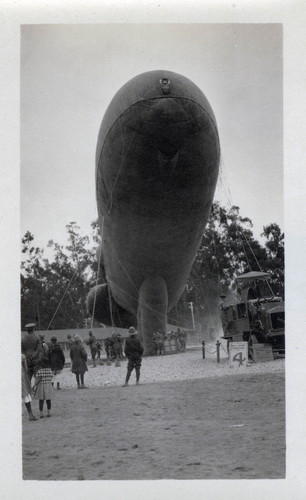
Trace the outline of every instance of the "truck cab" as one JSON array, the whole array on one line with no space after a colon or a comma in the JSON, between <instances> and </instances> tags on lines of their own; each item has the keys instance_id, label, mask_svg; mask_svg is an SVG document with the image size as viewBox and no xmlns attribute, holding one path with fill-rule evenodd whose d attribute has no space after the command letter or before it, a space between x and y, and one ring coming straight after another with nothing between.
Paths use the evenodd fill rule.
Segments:
<instances>
[{"instance_id":1,"label":"truck cab","mask_svg":"<svg viewBox=\"0 0 306 500\"><path fill-rule=\"evenodd\" d=\"M247 341L250 347L256 343L266 343L272 345L273 350L283 354L285 350L285 322L284 303L281 297L275 296L269 284L269 274L261 272L250 272L239 276L236 280L236 297L234 301L222 295L222 299L220 306L220 313L224 337L228 342Z\"/></svg>"}]
</instances>

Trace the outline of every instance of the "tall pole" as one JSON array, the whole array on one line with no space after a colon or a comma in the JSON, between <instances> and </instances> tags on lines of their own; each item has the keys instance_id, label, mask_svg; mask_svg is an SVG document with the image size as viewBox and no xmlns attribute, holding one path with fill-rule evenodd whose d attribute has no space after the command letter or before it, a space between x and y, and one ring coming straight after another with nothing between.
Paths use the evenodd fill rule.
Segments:
<instances>
[{"instance_id":1,"label":"tall pole","mask_svg":"<svg viewBox=\"0 0 306 500\"><path fill-rule=\"evenodd\" d=\"M217 355L217 363L221 362L220 361L220 347L221 343L218 339L216 343L217 351L216 349Z\"/></svg>"},{"instance_id":2,"label":"tall pole","mask_svg":"<svg viewBox=\"0 0 306 500\"><path fill-rule=\"evenodd\" d=\"M189 302L189 306L191 310L192 321L193 329L194 331L195 329L195 323L194 319L193 306L193 302Z\"/></svg>"}]
</instances>

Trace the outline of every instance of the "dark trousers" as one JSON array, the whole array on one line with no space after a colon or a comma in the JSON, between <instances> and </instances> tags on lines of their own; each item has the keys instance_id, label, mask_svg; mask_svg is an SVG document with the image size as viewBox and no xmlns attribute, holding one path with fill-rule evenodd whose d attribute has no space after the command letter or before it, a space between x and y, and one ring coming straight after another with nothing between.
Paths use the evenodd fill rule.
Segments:
<instances>
[{"instance_id":1,"label":"dark trousers","mask_svg":"<svg viewBox=\"0 0 306 500\"><path fill-rule=\"evenodd\" d=\"M42 411L43 411L44 401L45 400L39 400L39 410ZM51 408L51 400L46 400L47 408L49 411Z\"/></svg>"},{"instance_id":2,"label":"dark trousers","mask_svg":"<svg viewBox=\"0 0 306 500\"><path fill-rule=\"evenodd\" d=\"M27 374L30 381L30 383L33 376L34 376L36 371L37 371L36 363L35 363L31 360L27 359Z\"/></svg>"},{"instance_id":3,"label":"dark trousers","mask_svg":"<svg viewBox=\"0 0 306 500\"><path fill-rule=\"evenodd\" d=\"M81 385L84 385L84 373L76 373L76 376L77 384L80 385L80 381L81 381Z\"/></svg>"},{"instance_id":4,"label":"dark trousers","mask_svg":"<svg viewBox=\"0 0 306 500\"><path fill-rule=\"evenodd\" d=\"M126 382L128 382L131 375L132 370L135 368L136 376L136 380L139 381L140 375L140 370L142 359L140 358L136 359L130 358L128 360L127 373L126 378Z\"/></svg>"}]
</instances>

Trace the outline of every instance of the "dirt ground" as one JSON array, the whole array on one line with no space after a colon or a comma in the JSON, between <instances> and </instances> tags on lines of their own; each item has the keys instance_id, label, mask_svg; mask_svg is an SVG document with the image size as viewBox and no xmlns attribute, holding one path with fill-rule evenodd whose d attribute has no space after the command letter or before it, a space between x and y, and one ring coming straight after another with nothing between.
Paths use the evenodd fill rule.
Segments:
<instances>
[{"instance_id":1,"label":"dirt ground","mask_svg":"<svg viewBox=\"0 0 306 500\"><path fill-rule=\"evenodd\" d=\"M99 480L190 479L268 479L285 477L285 380L283 371L275 373L251 374L245 373L221 377L149 383L134 385L134 373L129 387L91 387L85 391L68 388L56 392L56 397L52 403L52 416L30 423L23 407L23 478L28 480ZM33 405L37 415L37 401Z\"/></svg>"}]
</instances>

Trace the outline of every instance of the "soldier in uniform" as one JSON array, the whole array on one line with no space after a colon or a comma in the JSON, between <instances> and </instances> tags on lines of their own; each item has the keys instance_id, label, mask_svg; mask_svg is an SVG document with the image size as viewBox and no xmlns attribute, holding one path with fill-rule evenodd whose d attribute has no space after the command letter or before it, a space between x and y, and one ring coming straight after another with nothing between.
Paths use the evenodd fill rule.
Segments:
<instances>
[{"instance_id":1,"label":"soldier in uniform","mask_svg":"<svg viewBox=\"0 0 306 500\"><path fill-rule=\"evenodd\" d=\"M121 359L122 359L121 355L122 349L120 336L119 338L114 331L112 335L113 345L113 349L114 355L116 360Z\"/></svg>"},{"instance_id":2,"label":"soldier in uniform","mask_svg":"<svg viewBox=\"0 0 306 500\"><path fill-rule=\"evenodd\" d=\"M101 363L101 353L102 347L100 342L98 340L96 344L97 346L97 360L98 358Z\"/></svg>"},{"instance_id":3,"label":"soldier in uniform","mask_svg":"<svg viewBox=\"0 0 306 500\"><path fill-rule=\"evenodd\" d=\"M87 346L88 344L90 349L93 365L93 367L96 367L96 357L98 349L97 348L96 338L93 334L92 331L89 331L89 338L86 342Z\"/></svg>"},{"instance_id":4,"label":"soldier in uniform","mask_svg":"<svg viewBox=\"0 0 306 500\"><path fill-rule=\"evenodd\" d=\"M110 345L109 341L110 341L109 337L108 337L104 339L104 346L106 354L107 359L111 358L110 357Z\"/></svg>"},{"instance_id":5,"label":"soldier in uniform","mask_svg":"<svg viewBox=\"0 0 306 500\"><path fill-rule=\"evenodd\" d=\"M141 361L142 362L143 347L140 341L136 336L136 331L134 327L129 327L129 338L127 338L125 345L125 354L128 359L127 373L125 382L123 386L127 386L131 375L132 370L135 368L136 376L136 384L139 384Z\"/></svg>"},{"instance_id":6,"label":"soldier in uniform","mask_svg":"<svg viewBox=\"0 0 306 500\"><path fill-rule=\"evenodd\" d=\"M25 356L27 368L27 372L30 383L33 376L38 368L41 355L42 346L39 337L35 333L35 323L30 323L24 326L27 331L27 333L23 338L21 342L21 351Z\"/></svg>"},{"instance_id":7,"label":"soldier in uniform","mask_svg":"<svg viewBox=\"0 0 306 500\"><path fill-rule=\"evenodd\" d=\"M181 348L181 352L185 352L186 348L186 332L184 330L180 330L179 328L179 340Z\"/></svg>"},{"instance_id":8,"label":"soldier in uniform","mask_svg":"<svg viewBox=\"0 0 306 500\"><path fill-rule=\"evenodd\" d=\"M155 355L158 354L158 332L154 332L153 335L153 343L154 353Z\"/></svg>"},{"instance_id":9,"label":"soldier in uniform","mask_svg":"<svg viewBox=\"0 0 306 500\"><path fill-rule=\"evenodd\" d=\"M21 367L22 381L22 398L27 410L29 418L29 421L36 421L37 417L33 415L31 404L32 399L31 395L32 387L31 389L31 384L27 374L28 370L26 363L26 359L24 354L22 354L22 363Z\"/></svg>"},{"instance_id":10,"label":"soldier in uniform","mask_svg":"<svg viewBox=\"0 0 306 500\"><path fill-rule=\"evenodd\" d=\"M164 341L162 332L159 330L158 329L157 336L157 351L158 355L163 355L164 353Z\"/></svg>"}]
</instances>

